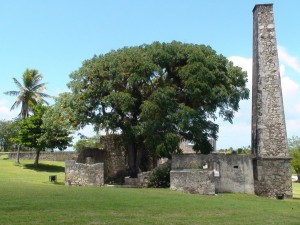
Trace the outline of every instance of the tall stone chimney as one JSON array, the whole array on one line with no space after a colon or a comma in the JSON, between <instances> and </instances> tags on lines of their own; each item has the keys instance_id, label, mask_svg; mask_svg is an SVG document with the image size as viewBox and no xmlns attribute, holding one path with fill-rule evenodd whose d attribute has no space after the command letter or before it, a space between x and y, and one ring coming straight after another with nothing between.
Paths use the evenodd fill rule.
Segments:
<instances>
[{"instance_id":1,"label":"tall stone chimney","mask_svg":"<svg viewBox=\"0 0 300 225\"><path fill-rule=\"evenodd\" d=\"M261 4L255 6L253 10L253 70L252 93L252 152L255 156L254 163L254 191L258 195L273 197L283 194L288 198L292 198L292 184L290 166L290 162L291 158L289 158L284 111L280 75L275 28L273 13L273 4Z\"/></svg>"}]
</instances>

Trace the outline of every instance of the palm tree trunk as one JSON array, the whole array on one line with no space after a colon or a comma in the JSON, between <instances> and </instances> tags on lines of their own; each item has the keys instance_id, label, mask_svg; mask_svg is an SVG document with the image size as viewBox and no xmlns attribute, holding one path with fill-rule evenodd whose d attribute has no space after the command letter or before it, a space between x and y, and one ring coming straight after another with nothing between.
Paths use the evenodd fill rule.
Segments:
<instances>
[{"instance_id":1,"label":"palm tree trunk","mask_svg":"<svg viewBox=\"0 0 300 225\"><path fill-rule=\"evenodd\" d=\"M15 164L16 163L18 166L20 163L20 159L19 161L20 155L20 145L18 145L17 153L16 158Z\"/></svg>"}]
</instances>

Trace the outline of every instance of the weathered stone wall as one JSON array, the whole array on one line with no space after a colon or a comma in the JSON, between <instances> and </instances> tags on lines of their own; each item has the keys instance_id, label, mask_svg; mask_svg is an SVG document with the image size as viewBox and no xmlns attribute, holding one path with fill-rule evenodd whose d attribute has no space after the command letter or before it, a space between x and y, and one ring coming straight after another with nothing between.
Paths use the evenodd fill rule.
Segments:
<instances>
[{"instance_id":1,"label":"weathered stone wall","mask_svg":"<svg viewBox=\"0 0 300 225\"><path fill-rule=\"evenodd\" d=\"M213 171L209 170L197 169L185 169L183 170L172 170L170 173L170 189L173 190L195 194L214 195L215 193L215 189L214 176Z\"/></svg>"},{"instance_id":2,"label":"weathered stone wall","mask_svg":"<svg viewBox=\"0 0 300 225\"><path fill-rule=\"evenodd\" d=\"M172 175L170 180L172 189L177 190L191 191L196 190L197 193L202 193L211 194L210 188L213 186L215 192L219 193L224 192L243 193L254 194L253 168L252 163L253 155L236 155L214 154L205 155L197 154L181 154L181 155L172 155L172 169L171 173ZM193 182L189 179L196 178ZM178 181L182 178L182 182ZM194 177L199 176L199 179ZM191 189L188 189L190 185ZM187 178L183 177L187 176Z\"/></svg>"},{"instance_id":3,"label":"weathered stone wall","mask_svg":"<svg viewBox=\"0 0 300 225\"><path fill-rule=\"evenodd\" d=\"M292 190L290 165L290 160L288 150L284 111L281 86L279 65L276 38L273 10L273 4L265 4L261 5L256 5L253 10L253 70L252 93L252 151L256 158L254 166L255 194L274 197L276 192L283 191L286 197L291 197Z\"/></svg>"},{"instance_id":4,"label":"weathered stone wall","mask_svg":"<svg viewBox=\"0 0 300 225\"><path fill-rule=\"evenodd\" d=\"M89 164L76 163L74 160L67 160L69 161L65 161L65 184L67 185L88 186L103 186L104 184L104 167L103 163Z\"/></svg>"},{"instance_id":5,"label":"weathered stone wall","mask_svg":"<svg viewBox=\"0 0 300 225\"><path fill-rule=\"evenodd\" d=\"M215 171L219 173L218 176L215 176L215 180L216 192L219 193L233 192L234 193L241 193L254 194L253 166L252 160L254 156L250 155L234 155L216 154L213 158L214 165L219 168L214 168Z\"/></svg>"},{"instance_id":6,"label":"weathered stone wall","mask_svg":"<svg viewBox=\"0 0 300 225\"><path fill-rule=\"evenodd\" d=\"M100 163L104 163L104 162L106 158L107 153L104 149L92 148L83 148L78 155L78 156L76 160L77 163ZM88 161L89 159L89 162Z\"/></svg>"},{"instance_id":7,"label":"weathered stone wall","mask_svg":"<svg viewBox=\"0 0 300 225\"><path fill-rule=\"evenodd\" d=\"M122 146L120 137L117 135L105 135L107 136L102 136L100 142L102 143L103 149L91 148L85 148L80 152L76 161L78 163L104 163L104 171L105 183L114 182L121 183L124 181L124 177L128 175L128 168L127 163L128 159L126 151L124 147Z\"/></svg>"},{"instance_id":8,"label":"weathered stone wall","mask_svg":"<svg viewBox=\"0 0 300 225\"><path fill-rule=\"evenodd\" d=\"M124 177L128 174L128 155L126 150L122 144L120 136L116 135L107 135L105 136L101 136L101 138L100 142L102 143L103 147L106 152L106 160L104 161L105 171L106 182L114 181L118 182L122 182Z\"/></svg>"},{"instance_id":9,"label":"weathered stone wall","mask_svg":"<svg viewBox=\"0 0 300 225\"><path fill-rule=\"evenodd\" d=\"M256 5L253 11L254 22L253 53L253 86L252 93L253 109L252 114L253 118L252 125L252 147L257 157L284 157L288 156L288 151L285 122L283 102L281 87L280 74L276 40L275 28L273 14L273 7L271 3L266 5Z\"/></svg>"},{"instance_id":10,"label":"weathered stone wall","mask_svg":"<svg viewBox=\"0 0 300 225\"><path fill-rule=\"evenodd\" d=\"M195 154L176 154L172 155L172 162L171 169L174 170L193 169L202 169L204 165L210 162L211 160L211 155L207 155L197 154L193 153Z\"/></svg>"},{"instance_id":11,"label":"weathered stone wall","mask_svg":"<svg viewBox=\"0 0 300 225\"><path fill-rule=\"evenodd\" d=\"M189 153L196 153L193 149L193 144L189 143L189 142L185 140L181 142L179 146L179 147L182 151L184 154ZM216 140L212 138L213 139L209 139L209 143L210 143L212 147L214 152L218 149L215 148L217 148L216 144Z\"/></svg>"},{"instance_id":12,"label":"weathered stone wall","mask_svg":"<svg viewBox=\"0 0 300 225\"><path fill-rule=\"evenodd\" d=\"M79 153L67 151L66 152L62 151L63 152L41 152L39 158L40 160L55 161L59 161L74 160L77 158L78 154ZM20 159L27 160L34 160L36 156L36 152L20 152L20 156L19 154ZM17 154L16 152L9 152L8 154L8 158L13 159L15 159Z\"/></svg>"},{"instance_id":13,"label":"weathered stone wall","mask_svg":"<svg viewBox=\"0 0 300 225\"><path fill-rule=\"evenodd\" d=\"M254 176L255 190L255 194L265 196L271 197L275 197L279 194L284 194L284 198L292 198L293 193L292 192L291 167L289 159L273 159L269 158L265 159L254 160Z\"/></svg>"},{"instance_id":14,"label":"weathered stone wall","mask_svg":"<svg viewBox=\"0 0 300 225\"><path fill-rule=\"evenodd\" d=\"M182 141L180 144L179 148L183 151L182 152L186 154L187 153L195 153L195 151L193 149L193 145L189 144L189 142L187 141Z\"/></svg>"}]
</instances>

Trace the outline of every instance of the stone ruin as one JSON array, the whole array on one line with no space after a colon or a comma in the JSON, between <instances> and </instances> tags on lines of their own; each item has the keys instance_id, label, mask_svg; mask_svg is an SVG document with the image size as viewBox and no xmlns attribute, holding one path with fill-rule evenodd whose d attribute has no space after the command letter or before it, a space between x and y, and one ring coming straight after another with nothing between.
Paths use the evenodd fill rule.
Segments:
<instances>
[{"instance_id":1,"label":"stone ruin","mask_svg":"<svg viewBox=\"0 0 300 225\"><path fill-rule=\"evenodd\" d=\"M277 46L272 4L265 4L263 5L256 5L253 10L253 73L252 96L252 152L255 157L253 162L254 166L254 189L256 194L265 196L274 197L278 194L283 194L287 197L292 198L291 162L289 155L283 104Z\"/></svg>"},{"instance_id":2,"label":"stone ruin","mask_svg":"<svg viewBox=\"0 0 300 225\"><path fill-rule=\"evenodd\" d=\"M74 185L79 186L103 186L104 184L104 164L102 163L90 164L77 163L73 160L69 160L65 162L65 184L70 186Z\"/></svg>"},{"instance_id":3,"label":"stone ruin","mask_svg":"<svg viewBox=\"0 0 300 225\"><path fill-rule=\"evenodd\" d=\"M127 163L127 156L126 152L124 148L120 143L120 139L115 135L101 136L101 142L103 145L103 149L93 148L86 148L81 151L77 157L76 161L71 160L65 162L65 183L68 185L86 185L86 182L76 182L82 180L83 176L91 177L87 180L92 180L95 173L93 169L98 168L102 174L103 180L101 184L95 183L96 186L102 185L105 183L116 182L120 182L120 179L126 175ZM70 177L72 177L72 181L70 182ZM72 175L69 174L72 173Z\"/></svg>"},{"instance_id":4,"label":"stone ruin","mask_svg":"<svg viewBox=\"0 0 300 225\"><path fill-rule=\"evenodd\" d=\"M195 154L172 155L172 168L170 176L171 189L184 192L202 194L213 195L216 193L228 192L254 194L253 166L252 163L253 155L236 155L214 154L215 153L207 155Z\"/></svg>"},{"instance_id":5,"label":"stone ruin","mask_svg":"<svg viewBox=\"0 0 300 225\"><path fill-rule=\"evenodd\" d=\"M87 180L91 181L96 173L95 171L97 167L103 175L102 174L103 180L101 184L95 181L95 186L101 186L105 183L106 184L125 184L129 186L143 186L144 181L148 178L148 173L143 172L139 174L139 178L129 178L128 157L127 152L125 148L122 144L121 139L119 135L105 135L107 136L102 136L100 142L103 147L102 149L94 148L86 148L81 151L78 156L76 160L72 160L66 161L65 166L65 185L80 185L84 186L88 183L83 179L84 175L88 177ZM153 169L154 164L151 157L146 157L147 152L141 151L139 166L141 168L148 171ZM146 158L149 160L142 160Z\"/></svg>"},{"instance_id":6,"label":"stone ruin","mask_svg":"<svg viewBox=\"0 0 300 225\"><path fill-rule=\"evenodd\" d=\"M171 185L171 189L193 193L208 194L213 194L219 192L229 192L254 193L261 196L276 197L284 195L287 198L292 198L291 159L288 152L287 138L283 104L277 47L272 4L263 4L261 5L256 5L253 10L253 71L252 94L252 156L244 158L238 158L241 156L229 155L220 156L212 154L208 156L194 154L189 156L183 155L177 155L172 157ZM202 166L204 161L208 163L208 169L198 168L194 168L191 163ZM219 175L215 176L217 170Z\"/></svg>"},{"instance_id":7,"label":"stone ruin","mask_svg":"<svg viewBox=\"0 0 300 225\"><path fill-rule=\"evenodd\" d=\"M172 155L172 169L170 175L170 189L191 193L212 195L216 193L228 192L254 194L271 197L285 196L287 198L292 198L292 187L290 158L288 152L287 139L283 105L276 38L272 4L263 4L254 6L253 13L253 67L252 102L252 155L229 155L213 153L209 155L191 154ZM91 151L79 156L77 161L66 161L66 185L96 185L100 186L121 174L123 178L126 173L128 157L125 150L120 144L120 140L108 136L103 138L101 142L105 144L104 151L96 155ZM133 183L141 185L148 175L144 174L135 179L125 179L129 183ZM97 164L88 165L92 162Z\"/></svg>"}]
</instances>

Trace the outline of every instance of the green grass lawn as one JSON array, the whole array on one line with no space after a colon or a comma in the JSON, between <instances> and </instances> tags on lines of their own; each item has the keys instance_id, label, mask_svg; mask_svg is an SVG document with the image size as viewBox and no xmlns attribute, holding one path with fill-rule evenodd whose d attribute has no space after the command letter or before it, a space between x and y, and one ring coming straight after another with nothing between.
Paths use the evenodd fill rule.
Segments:
<instances>
[{"instance_id":1,"label":"green grass lawn","mask_svg":"<svg viewBox=\"0 0 300 225\"><path fill-rule=\"evenodd\" d=\"M15 225L20 224L105 224L252 224L299 224L300 218L300 185L294 182L295 199L289 200L279 200L243 194L220 194L216 196L206 196L186 194L172 191L168 189L144 189L97 187L72 187L63 185L64 175L64 162L49 162L41 161L42 165L38 171L31 166L32 161L21 161L22 166L15 166L13 160L5 160L1 156L0 161L0 225L11 224ZM57 175L59 181L55 184L48 181L49 175Z\"/></svg>"}]
</instances>

